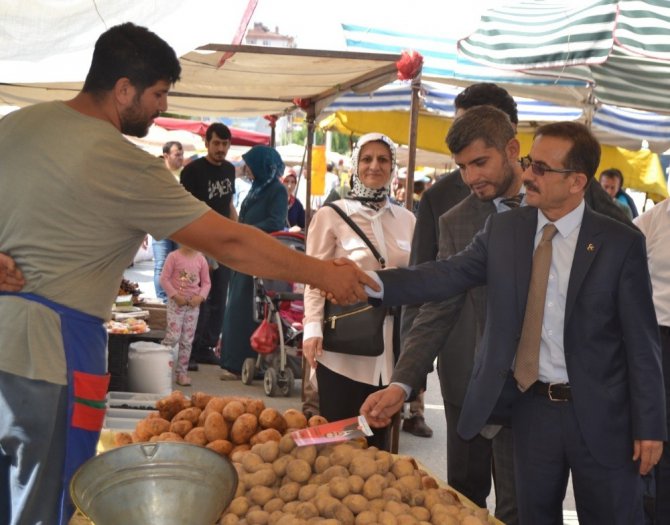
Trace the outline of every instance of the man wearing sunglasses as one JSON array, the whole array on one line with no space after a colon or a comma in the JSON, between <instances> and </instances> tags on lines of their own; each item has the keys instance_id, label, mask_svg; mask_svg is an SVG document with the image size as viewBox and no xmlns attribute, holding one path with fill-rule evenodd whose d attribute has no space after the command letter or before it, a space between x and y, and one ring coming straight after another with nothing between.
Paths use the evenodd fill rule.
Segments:
<instances>
[{"instance_id":1,"label":"man wearing sunglasses","mask_svg":"<svg viewBox=\"0 0 670 525\"><path fill-rule=\"evenodd\" d=\"M659 460L666 435L664 396L659 337L654 310L643 235L633 229L592 211L584 202L584 194L598 167L601 147L588 128L576 122L552 123L537 129L529 157L522 160L526 207L489 217L484 228L466 249L448 259L408 268L376 272L383 284L382 301L383 306L443 300L478 285L487 285L487 319L457 430L465 440L475 437L487 423L511 422L513 435L517 498L520 524L545 525L562 523L562 505L570 472L580 524L643 524L642 478ZM360 409L372 426L383 426L402 405L407 392L400 386L393 384L369 397ZM535 363L522 374L520 341L531 326L536 330ZM531 292L531 272L546 294L534 308L526 309L538 296ZM541 244L545 265L533 254ZM545 268L544 283L533 269ZM544 232L556 232L553 239Z\"/></svg>"}]
</instances>

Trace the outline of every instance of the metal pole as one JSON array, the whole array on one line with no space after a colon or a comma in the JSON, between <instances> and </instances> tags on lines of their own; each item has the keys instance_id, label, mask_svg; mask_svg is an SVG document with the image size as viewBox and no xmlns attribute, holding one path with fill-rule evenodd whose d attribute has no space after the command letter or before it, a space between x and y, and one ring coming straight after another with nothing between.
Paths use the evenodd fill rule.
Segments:
<instances>
[{"instance_id":1,"label":"metal pole","mask_svg":"<svg viewBox=\"0 0 670 525\"><path fill-rule=\"evenodd\" d=\"M421 87L421 71L412 80L411 86L412 90L410 113L410 121L408 146L409 150L407 171L405 203L406 208L411 211L413 210L413 194L414 174L416 162L416 155L417 135L419 111L420 100L419 95Z\"/></svg>"},{"instance_id":2,"label":"metal pole","mask_svg":"<svg viewBox=\"0 0 670 525\"><path fill-rule=\"evenodd\" d=\"M307 154L307 158L304 169L305 173L306 191L306 201L305 205L306 219L305 229L308 229L312 214L311 203L311 178L312 156L312 148L314 140L315 124L315 107L313 103L306 109L307 115L306 119L307 125L307 143L306 148Z\"/></svg>"}]
</instances>

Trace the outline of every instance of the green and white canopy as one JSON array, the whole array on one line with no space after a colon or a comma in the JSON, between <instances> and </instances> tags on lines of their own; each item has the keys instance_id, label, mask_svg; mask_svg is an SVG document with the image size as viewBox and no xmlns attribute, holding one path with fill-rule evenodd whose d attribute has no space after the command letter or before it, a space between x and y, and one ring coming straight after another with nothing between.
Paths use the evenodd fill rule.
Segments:
<instances>
[{"instance_id":1,"label":"green and white canopy","mask_svg":"<svg viewBox=\"0 0 670 525\"><path fill-rule=\"evenodd\" d=\"M665 113L670 113L670 99L667 86L670 79L670 2L666 0L527 0L489 10L482 16L480 24L474 33L458 42L458 51L461 56L478 63L502 69L538 74L564 81L568 79L583 80L591 86L594 102Z\"/></svg>"}]
</instances>

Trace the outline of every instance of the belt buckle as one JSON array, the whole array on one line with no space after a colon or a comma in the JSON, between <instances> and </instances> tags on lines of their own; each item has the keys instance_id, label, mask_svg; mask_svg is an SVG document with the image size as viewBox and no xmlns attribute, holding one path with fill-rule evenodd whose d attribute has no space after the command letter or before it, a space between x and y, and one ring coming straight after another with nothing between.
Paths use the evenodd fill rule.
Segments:
<instances>
[{"instance_id":1,"label":"belt buckle","mask_svg":"<svg viewBox=\"0 0 670 525\"><path fill-rule=\"evenodd\" d=\"M555 402L566 402L569 400L565 399L558 399L553 397L552 394L552 387L556 385L562 385L562 383L549 383L548 386L548 397L550 401Z\"/></svg>"}]
</instances>

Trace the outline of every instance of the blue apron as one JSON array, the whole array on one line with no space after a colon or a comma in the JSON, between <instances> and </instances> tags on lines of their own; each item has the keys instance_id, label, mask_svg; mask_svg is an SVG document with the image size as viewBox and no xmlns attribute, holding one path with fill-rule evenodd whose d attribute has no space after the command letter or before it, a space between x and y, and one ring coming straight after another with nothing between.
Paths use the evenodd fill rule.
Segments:
<instances>
[{"instance_id":1,"label":"blue apron","mask_svg":"<svg viewBox=\"0 0 670 525\"><path fill-rule=\"evenodd\" d=\"M105 413L107 390L110 378L107 369L106 349L107 345L107 335L103 320L30 293L0 293L6 295L13 295L37 302L50 308L59 315L67 369L67 387L68 391L66 449L61 491L60 525L67 525L74 511L69 495L69 482L75 471L87 460L94 456Z\"/></svg>"}]
</instances>

